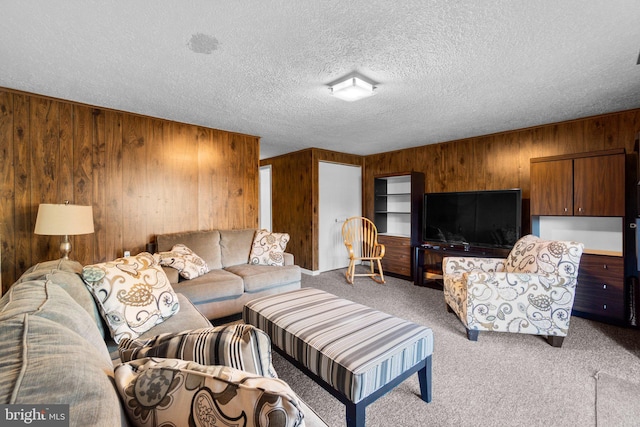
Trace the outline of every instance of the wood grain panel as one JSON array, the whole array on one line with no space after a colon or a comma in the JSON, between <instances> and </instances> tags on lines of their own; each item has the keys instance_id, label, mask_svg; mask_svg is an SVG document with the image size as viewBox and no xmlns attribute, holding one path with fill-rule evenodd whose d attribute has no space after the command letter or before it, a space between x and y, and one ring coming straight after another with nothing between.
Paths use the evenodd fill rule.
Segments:
<instances>
[{"instance_id":1,"label":"wood grain panel","mask_svg":"<svg viewBox=\"0 0 640 427\"><path fill-rule=\"evenodd\" d=\"M4 293L15 280L15 246L14 241L15 219L14 215L15 207L15 181L13 164L14 154L14 126L13 95L6 92L0 92L0 217L0 271L5 272L1 278L2 287L0 292Z\"/></svg>"},{"instance_id":2,"label":"wood grain panel","mask_svg":"<svg viewBox=\"0 0 640 427\"><path fill-rule=\"evenodd\" d=\"M366 169L364 187L366 215L373 216L373 176L378 174L401 173L408 169L425 172L425 192L435 192L520 187L523 193L523 217L528 217L526 206L530 198L530 177L529 162L531 158L586 152L614 148L626 148L627 152L634 152L636 135L640 130L640 109L551 124L490 135L446 142L403 150L382 153L365 156ZM528 221L523 221L523 232L530 232Z\"/></svg>"},{"instance_id":3,"label":"wood grain panel","mask_svg":"<svg viewBox=\"0 0 640 427\"><path fill-rule=\"evenodd\" d=\"M13 162L3 162L0 173L13 177L2 184L3 207L0 211L3 287L8 286L33 263L58 256L59 238L33 235L37 207L43 200L58 201L70 189L64 177L69 167L69 142L72 146L73 196L88 196L94 207L95 234L93 253L89 259L77 259L84 264L116 258L125 247L132 251L143 248L151 236L166 230L166 226L179 228L177 217L185 220L183 231L195 228L253 227L257 225L257 173L259 138L251 136L233 137L232 133L209 129L202 131L188 125L177 141L172 140L171 122L103 109L95 117L76 113L79 107L90 109L94 107L0 89L0 121L1 148ZM640 129L640 109L484 136L376 154L363 157L364 214L372 216L373 175L419 171L425 173L425 191L452 191L460 189L500 188L513 181L516 173L524 195L529 193L529 171L526 165L530 158L614 148L634 149L636 136ZM340 153L314 152L310 150L274 162L282 165L282 171L274 167L274 231L286 231L292 234L290 246L300 266L313 270L315 261L314 204L310 165L319 159L346 163ZM168 199L176 194L164 190L158 204L160 182L182 192L181 200L197 201L183 212ZM90 138L91 155L76 146L75 138L69 138L70 118L73 129L88 128L80 133ZM188 150L181 159L176 159L177 148ZM230 194L236 194L233 206L228 203ZM163 155L145 146L145 140ZM158 166L164 176L158 181ZM4 138L7 132L11 135L11 143ZM81 250L77 241L73 253ZM77 152L83 159L78 165ZM85 187L77 188L81 180Z\"/></svg>"},{"instance_id":4,"label":"wood grain panel","mask_svg":"<svg viewBox=\"0 0 640 427\"><path fill-rule=\"evenodd\" d=\"M29 125L30 97L22 95L14 95L14 154L15 200L15 209L13 241L15 246L15 264L14 278L18 276L32 264L32 253L31 249L33 240L32 234L35 216L32 223L31 216L33 209L31 198L31 183L30 179L31 167L30 125Z\"/></svg>"},{"instance_id":5,"label":"wood grain panel","mask_svg":"<svg viewBox=\"0 0 640 427\"><path fill-rule=\"evenodd\" d=\"M30 220L29 229L33 233L39 203L62 203L57 188L59 153L59 103L48 99L36 98L31 101L29 118L31 130L30 138L31 158L30 171L40 171L40 174L31 174L30 178L31 182ZM34 243L31 256L35 259L51 259L59 257L60 236L50 236L34 235Z\"/></svg>"},{"instance_id":6,"label":"wood grain panel","mask_svg":"<svg viewBox=\"0 0 640 427\"><path fill-rule=\"evenodd\" d=\"M104 238L106 245L106 259L118 257L122 255L121 251L123 247L123 227L121 222L125 216L123 185L123 122L124 114L104 110L105 120L105 156L106 160L105 167L105 197L106 203L104 211L103 228L105 234ZM94 221L99 219L94 216Z\"/></svg>"},{"instance_id":7,"label":"wood grain panel","mask_svg":"<svg viewBox=\"0 0 640 427\"><path fill-rule=\"evenodd\" d=\"M66 199L72 203L94 206L94 235L73 236L71 257L84 264L115 259L126 249L134 253L144 250L156 233L233 226L239 228L257 227L259 141L258 137L230 133L84 105L0 89L0 152L3 156L0 168L0 241L2 253L2 283L4 292L28 267L37 262L59 257L60 238L56 236L35 236L33 231L39 203L61 203ZM231 187L234 200L229 205ZM211 135L218 135L215 144Z\"/></svg>"},{"instance_id":8,"label":"wood grain panel","mask_svg":"<svg viewBox=\"0 0 640 427\"><path fill-rule=\"evenodd\" d=\"M216 183L217 172L218 168L216 152L216 144L218 144L220 139L219 132L211 130L211 131L201 128L198 137L198 153L197 157L198 161L198 198L199 202L198 219L198 228L203 230L214 229L215 217L214 209L218 202L214 197L214 188L220 187Z\"/></svg>"},{"instance_id":9,"label":"wood grain panel","mask_svg":"<svg viewBox=\"0 0 640 427\"><path fill-rule=\"evenodd\" d=\"M92 193L93 197L92 204L94 219L93 250L93 256L89 258L97 262L103 262L107 261L108 248L106 230L106 218L108 206L107 201L107 171L106 116L103 112L97 109L92 109L93 131L92 176Z\"/></svg>"},{"instance_id":10,"label":"wood grain panel","mask_svg":"<svg viewBox=\"0 0 640 427\"><path fill-rule=\"evenodd\" d=\"M87 107L77 107L75 110L77 120L74 120L73 141L73 146L71 150L73 154L73 161L71 166L73 183L72 197L65 199L74 204L86 206L93 206L93 163L94 129L93 110ZM93 250L94 236L92 235L81 235L72 237L72 251L71 258L76 259L93 259ZM69 104L60 104L65 106Z\"/></svg>"},{"instance_id":11,"label":"wood grain panel","mask_svg":"<svg viewBox=\"0 0 640 427\"><path fill-rule=\"evenodd\" d=\"M297 264L306 269L314 270L313 210L312 189L312 168L313 154L312 150L303 150L289 154L261 161L260 166L271 165L272 173L272 227L274 232L287 232L290 236L290 240L287 246L287 251L293 254Z\"/></svg>"}]
</instances>

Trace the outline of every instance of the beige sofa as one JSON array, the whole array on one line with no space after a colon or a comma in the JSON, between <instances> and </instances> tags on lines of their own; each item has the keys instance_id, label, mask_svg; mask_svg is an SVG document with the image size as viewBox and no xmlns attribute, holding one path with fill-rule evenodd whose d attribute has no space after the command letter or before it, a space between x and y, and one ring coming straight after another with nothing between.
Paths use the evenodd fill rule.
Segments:
<instances>
[{"instance_id":1,"label":"beige sofa","mask_svg":"<svg viewBox=\"0 0 640 427\"><path fill-rule=\"evenodd\" d=\"M36 405L69 404L69 426L122 426L133 425L125 407L130 399L122 399L115 382L114 367L121 367L118 352L92 296L81 277L83 267L75 261L56 260L32 266L0 299L0 335L4 344L0 347L0 403ZM141 340L164 333L175 333L187 330L211 327L210 323L183 294L177 294L180 307L176 313L140 336ZM306 426L327 426L304 402L299 402Z\"/></svg>"},{"instance_id":2,"label":"beige sofa","mask_svg":"<svg viewBox=\"0 0 640 427\"><path fill-rule=\"evenodd\" d=\"M184 295L209 319L215 319L241 313L245 303L254 298L301 288L301 268L294 264L294 256L288 253L284 254L284 266L258 265L251 264L249 259L256 229L246 229L242 230L220 230L196 231L156 235L156 252L170 251L175 244L183 244L204 260L210 269L208 273L190 280L183 279L175 269L163 266L175 291Z\"/></svg>"}]
</instances>

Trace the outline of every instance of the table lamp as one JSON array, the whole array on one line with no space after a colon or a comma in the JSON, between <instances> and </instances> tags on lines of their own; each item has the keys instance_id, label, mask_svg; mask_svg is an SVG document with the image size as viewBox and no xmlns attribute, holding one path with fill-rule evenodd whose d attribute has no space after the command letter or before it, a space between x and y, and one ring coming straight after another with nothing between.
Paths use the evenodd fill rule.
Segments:
<instances>
[{"instance_id":1,"label":"table lamp","mask_svg":"<svg viewBox=\"0 0 640 427\"><path fill-rule=\"evenodd\" d=\"M73 235L90 234L94 232L92 206L71 205L67 200L64 204L40 204L37 216L34 233L40 235L54 235L63 236L60 246L60 251L62 255L62 259L69 259L69 254L71 251L71 243L69 240L69 235Z\"/></svg>"}]
</instances>

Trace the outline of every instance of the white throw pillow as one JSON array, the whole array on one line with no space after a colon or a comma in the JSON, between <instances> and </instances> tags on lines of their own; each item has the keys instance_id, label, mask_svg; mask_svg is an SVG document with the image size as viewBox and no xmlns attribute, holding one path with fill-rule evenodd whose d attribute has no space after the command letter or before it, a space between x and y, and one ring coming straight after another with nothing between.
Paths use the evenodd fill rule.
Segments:
<instances>
[{"instance_id":1,"label":"white throw pillow","mask_svg":"<svg viewBox=\"0 0 640 427\"><path fill-rule=\"evenodd\" d=\"M179 304L178 299L165 273L151 254L144 252L134 256L119 258L109 262L85 266L83 270L83 278L94 297L116 343L125 338L136 338L140 335L179 311Z\"/></svg>"},{"instance_id":2,"label":"white throw pillow","mask_svg":"<svg viewBox=\"0 0 640 427\"><path fill-rule=\"evenodd\" d=\"M286 233L272 233L265 229L256 231L253 241L249 259L250 264L261 265L284 266L284 253L290 236Z\"/></svg>"},{"instance_id":3,"label":"white throw pillow","mask_svg":"<svg viewBox=\"0 0 640 427\"><path fill-rule=\"evenodd\" d=\"M204 260L183 244L177 244L172 247L171 251L156 253L154 257L160 265L175 268L182 277L189 280L205 274L209 272L208 266Z\"/></svg>"}]
</instances>

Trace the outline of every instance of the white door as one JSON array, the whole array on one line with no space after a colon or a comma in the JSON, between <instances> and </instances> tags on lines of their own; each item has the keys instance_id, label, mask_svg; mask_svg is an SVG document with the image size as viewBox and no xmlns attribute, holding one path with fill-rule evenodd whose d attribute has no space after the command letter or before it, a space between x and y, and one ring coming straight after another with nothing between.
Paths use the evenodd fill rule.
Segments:
<instances>
[{"instance_id":1,"label":"white door","mask_svg":"<svg viewBox=\"0 0 640 427\"><path fill-rule=\"evenodd\" d=\"M270 165L260 167L259 172L260 187L259 188L259 225L261 229L266 229L272 232L272 196L271 173L271 165Z\"/></svg>"},{"instance_id":2,"label":"white door","mask_svg":"<svg viewBox=\"0 0 640 427\"><path fill-rule=\"evenodd\" d=\"M348 267L348 255L343 242L341 232L342 225L349 216L362 216L362 172L360 166L323 162L319 162L319 221L318 264L320 272Z\"/></svg>"}]
</instances>

